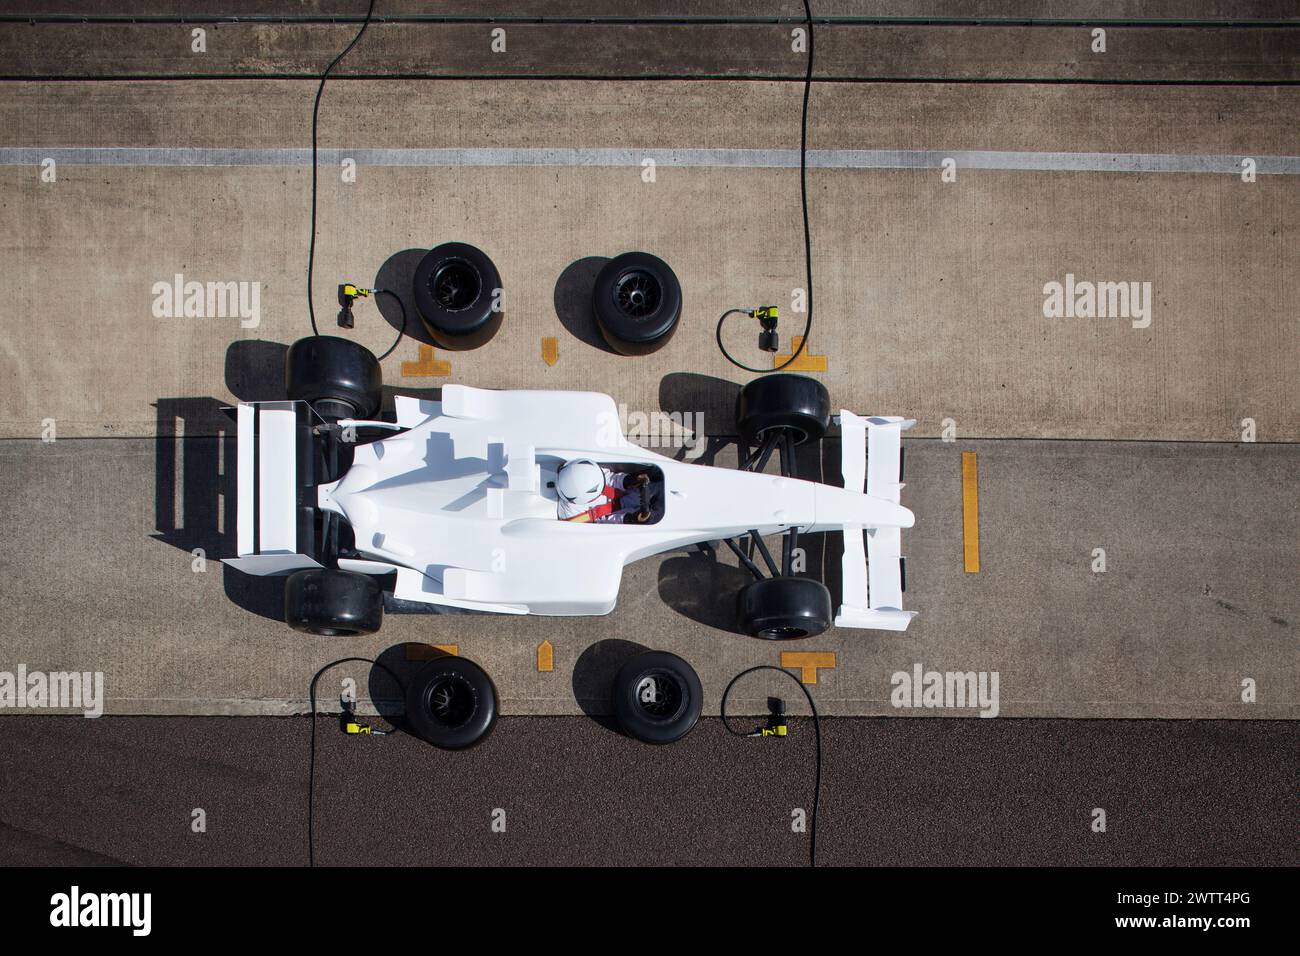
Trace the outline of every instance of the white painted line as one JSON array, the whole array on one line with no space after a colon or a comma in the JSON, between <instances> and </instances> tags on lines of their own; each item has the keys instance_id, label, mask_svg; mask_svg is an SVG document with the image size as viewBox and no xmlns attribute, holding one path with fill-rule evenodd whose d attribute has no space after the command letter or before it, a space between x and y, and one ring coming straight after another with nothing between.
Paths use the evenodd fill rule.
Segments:
<instances>
[{"instance_id":1,"label":"white painted line","mask_svg":"<svg viewBox=\"0 0 1300 956\"><path fill-rule=\"evenodd\" d=\"M1244 158L1254 159L1258 175L1300 175L1300 156L997 151L979 150L809 150L808 167L820 169L938 169L944 159L953 159L959 168L1028 171L1240 174ZM347 157L366 167L638 167L648 158L665 167L793 168L799 165L798 150L721 148L694 149L518 148L413 149L362 148L318 150L318 164L335 166ZM67 165L166 167L284 167L309 165L312 151L300 148L83 147L0 147L0 166L39 165L45 158Z\"/></svg>"}]
</instances>

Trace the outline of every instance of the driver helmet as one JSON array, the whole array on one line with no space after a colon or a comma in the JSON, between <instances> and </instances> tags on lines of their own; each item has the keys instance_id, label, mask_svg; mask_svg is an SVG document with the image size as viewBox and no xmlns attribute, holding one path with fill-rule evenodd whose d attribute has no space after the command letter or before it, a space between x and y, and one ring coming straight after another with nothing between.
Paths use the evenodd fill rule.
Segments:
<instances>
[{"instance_id":1,"label":"driver helmet","mask_svg":"<svg viewBox=\"0 0 1300 956\"><path fill-rule=\"evenodd\" d=\"M603 469L591 459L577 459L565 463L557 473L556 491L566 501L581 506L591 505L602 497L605 485L605 475Z\"/></svg>"}]
</instances>

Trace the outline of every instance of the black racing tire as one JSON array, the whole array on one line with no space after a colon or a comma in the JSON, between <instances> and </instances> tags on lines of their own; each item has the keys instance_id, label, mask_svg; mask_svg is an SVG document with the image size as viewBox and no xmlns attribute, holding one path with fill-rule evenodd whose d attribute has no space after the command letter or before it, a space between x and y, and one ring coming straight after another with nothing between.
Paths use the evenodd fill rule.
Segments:
<instances>
[{"instance_id":1,"label":"black racing tire","mask_svg":"<svg viewBox=\"0 0 1300 956\"><path fill-rule=\"evenodd\" d=\"M698 675L684 659L670 653L658 651L648 651L636 655L623 664L614 680L613 697L615 716L620 727L628 735L643 742L657 745L673 743L687 735L697 723L702 709L703 695Z\"/></svg>"},{"instance_id":2,"label":"black racing tire","mask_svg":"<svg viewBox=\"0 0 1300 956\"><path fill-rule=\"evenodd\" d=\"M650 354L665 345L676 331L682 308L682 294L680 284L672 269L662 260L646 252L629 252L614 257L598 272L593 291L593 309L597 327L610 348L622 355L635 356Z\"/></svg>"},{"instance_id":3,"label":"black racing tire","mask_svg":"<svg viewBox=\"0 0 1300 956\"><path fill-rule=\"evenodd\" d=\"M741 592L738 603L738 623L741 630L748 635L770 640L787 640L815 636L827 630L833 621L830 591L821 582L805 577L778 576L753 582Z\"/></svg>"},{"instance_id":4,"label":"black racing tire","mask_svg":"<svg viewBox=\"0 0 1300 956\"><path fill-rule=\"evenodd\" d=\"M497 693L494 685L487 673L472 661L452 655L445 655L430 661L417 672L407 688L405 717L410 730L417 736L436 747L451 750L466 749L484 740L495 726L498 714Z\"/></svg>"},{"instance_id":5,"label":"black racing tire","mask_svg":"<svg viewBox=\"0 0 1300 956\"><path fill-rule=\"evenodd\" d=\"M746 442L758 443L765 432L775 428L790 429L796 444L821 440L830 426L831 410L829 394L822 383L806 376L791 374L769 374L753 380L744 385L737 400L736 423L740 434Z\"/></svg>"},{"instance_id":6,"label":"black racing tire","mask_svg":"<svg viewBox=\"0 0 1300 956\"><path fill-rule=\"evenodd\" d=\"M308 402L322 418L331 421L351 417L367 419L378 413L382 400L382 376L378 359L366 347L347 339L322 335L297 340L288 350L285 369L287 397L291 400Z\"/></svg>"},{"instance_id":7,"label":"black racing tire","mask_svg":"<svg viewBox=\"0 0 1300 956\"><path fill-rule=\"evenodd\" d=\"M450 242L436 246L420 260L415 270L413 282L413 297L427 331L439 346L447 350L460 351L478 348L492 339L502 324L504 313L496 308L502 287L500 274L493 262L482 250L464 243Z\"/></svg>"},{"instance_id":8,"label":"black racing tire","mask_svg":"<svg viewBox=\"0 0 1300 956\"><path fill-rule=\"evenodd\" d=\"M383 616L383 598L381 589L375 579L368 575L335 569L312 568L295 572L288 577L285 587L285 622L296 630L323 636L339 637L372 634L381 628Z\"/></svg>"}]
</instances>

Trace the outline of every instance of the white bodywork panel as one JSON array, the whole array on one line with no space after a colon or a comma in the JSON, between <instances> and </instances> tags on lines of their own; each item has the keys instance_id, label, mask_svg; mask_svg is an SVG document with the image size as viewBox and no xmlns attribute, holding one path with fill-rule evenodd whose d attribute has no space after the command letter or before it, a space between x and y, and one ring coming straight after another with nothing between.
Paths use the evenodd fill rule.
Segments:
<instances>
[{"instance_id":1,"label":"white bodywork panel","mask_svg":"<svg viewBox=\"0 0 1300 956\"><path fill-rule=\"evenodd\" d=\"M916 613L902 610L903 579L900 525L869 527L846 522L844 529L844 552L842 560L843 601L836 618L836 625L903 631ZM867 495L899 504L901 497L901 432L911 428L916 422L896 417L861 417L845 410L839 416L843 437L842 474L846 490L865 487ZM865 458L854 451L865 447Z\"/></svg>"},{"instance_id":2,"label":"white bodywork panel","mask_svg":"<svg viewBox=\"0 0 1300 956\"><path fill-rule=\"evenodd\" d=\"M236 558L222 558L222 563L249 574L263 576L282 575L305 568L322 567L316 560L307 555L296 553L290 554L257 554Z\"/></svg>"},{"instance_id":3,"label":"white bodywork panel","mask_svg":"<svg viewBox=\"0 0 1300 956\"><path fill-rule=\"evenodd\" d=\"M298 499L297 402L240 403L236 411L238 429L237 460L238 503L236 521L237 559L225 559L224 563L250 574L261 575L285 574L301 568L321 566L314 559L298 552Z\"/></svg>"},{"instance_id":4,"label":"white bodywork panel","mask_svg":"<svg viewBox=\"0 0 1300 956\"><path fill-rule=\"evenodd\" d=\"M394 596L405 600L501 613L598 616L614 609L624 565L641 558L702 542L741 535L754 528L763 535L787 531L846 531L845 603L836 622L845 626L902 628L909 617L885 580L866 582L865 561L883 561L886 540L897 554L899 528L913 526L913 514L898 502L898 432L911 425L899 419L862 419L845 412L845 489L797 479L678 462L630 443L624 435L614 399L599 393L519 390L497 391L448 384L437 401L397 396L397 423L408 431L355 448L353 465L340 480L317 487L317 506L341 514L350 524L361 559L340 559L339 567L369 573L398 573ZM560 522L552 483L559 467L572 458L591 458L605 465L651 465L663 471L663 518L649 525ZM877 487L863 462L865 433L878 427L860 424L880 422L889 435L879 457L893 458L892 485ZM861 541L863 527L884 535L864 560ZM245 405L240 406L241 507L243 499ZM852 529L858 542L855 574L849 571Z\"/></svg>"},{"instance_id":5,"label":"white bodywork panel","mask_svg":"<svg viewBox=\"0 0 1300 956\"><path fill-rule=\"evenodd\" d=\"M237 554L246 555L255 552L254 536L255 510L252 505L253 499L253 484L255 480L255 443L252 437L254 433L253 421L257 411L256 406L242 403L237 408L237 470L238 492L237 525Z\"/></svg>"}]
</instances>

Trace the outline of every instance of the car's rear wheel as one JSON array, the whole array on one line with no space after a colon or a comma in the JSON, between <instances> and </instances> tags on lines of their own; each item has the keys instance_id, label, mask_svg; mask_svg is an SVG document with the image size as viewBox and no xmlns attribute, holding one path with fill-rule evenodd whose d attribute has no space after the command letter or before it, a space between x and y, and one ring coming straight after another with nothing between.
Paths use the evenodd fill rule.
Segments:
<instances>
[{"instance_id":1,"label":"car's rear wheel","mask_svg":"<svg viewBox=\"0 0 1300 956\"><path fill-rule=\"evenodd\" d=\"M737 401L736 422L740 434L745 441L755 443L761 441L765 434L774 429L788 429L796 444L820 440L829 428L831 413L829 394L822 383L806 376L791 374L771 374L753 380L743 386Z\"/></svg>"},{"instance_id":2,"label":"car's rear wheel","mask_svg":"<svg viewBox=\"0 0 1300 956\"><path fill-rule=\"evenodd\" d=\"M374 633L381 628L383 615L383 595L378 583L369 575L327 568L312 568L295 572L288 577L285 588L285 621L296 630L323 636L351 636Z\"/></svg>"},{"instance_id":3,"label":"car's rear wheel","mask_svg":"<svg viewBox=\"0 0 1300 956\"><path fill-rule=\"evenodd\" d=\"M354 341L337 337L320 335L298 340L290 346L286 359L286 389L289 400L308 402L323 419L333 422L343 418L372 418L379 410L382 400L382 377L379 362L369 350Z\"/></svg>"},{"instance_id":4,"label":"car's rear wheel","mask_svg":"<svg viewBox=\"0 0 1300 956\"><path fill-rule=\"evenodd\" d=\"M682 294L680 284L672 269L661 259L646 252L630 252L614 257L598 272L593 293L593 307L596 324L607 344L619 354L634 356L652 353L667 343L676 330L682 307Z\"/></svg>"},{"instance_id":5,"label":"car's rear wheel","mask_svg":"<svg viewBox=\"0 0 1300 956\"><path fill-rule=\"evenodd\" d=\"M829 591L821 582L805 577L779 576L753 582L741 592L738 604L738 625L743 632L752 636L770 640L788 640L818 635L827 630L832 622L832 603Z\"/></svg>"},{"instance_id":6,"label":"car's rear wheel","mask_svg":"<svg viewBox=\"0 0 1300 956\"><path fill-rule=\"evenodd\" d=\"M496 690L487 672L471 661L450 654L430 661L416 673L406 692L406 719L412 732L427 742L443 749L464 749L480 742L488 736L495 725L498 713Z\"/></svg>"},{"instance_id":7,"label":"car's rear wheel","mask_svg":"<svg viewBox=\"0 0 1300 956\"><path fill-rule=\"evenodd\" d=\"M697 674L686 661L671 653L656 651L647 651L632 657L619 670L614 682L613 699L616 718L623 731L633 738L652 744L667 744L681 739L695 726L701 713L703 698L701 685Z\"/></svg>"},{"instance_id":8,"label":"car's rear wheel","mask_svg":"<svg viewBox=\"0 0 1300 956\"><path fill-rule=\"evenodd\" d=\"M428 332L440 347L449 350L469 350L486 344L499 330L504 316L501 306L501 277L492 260L481 250L469 244L450 242L435 247L417 264L413 281L413 297Z\"/></svg>"}]
</instances>

